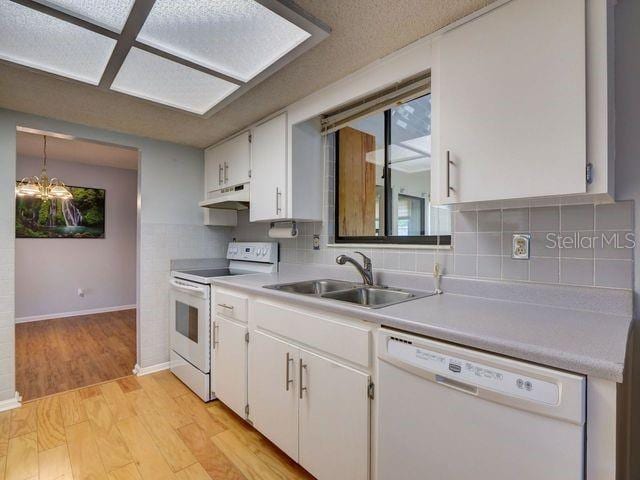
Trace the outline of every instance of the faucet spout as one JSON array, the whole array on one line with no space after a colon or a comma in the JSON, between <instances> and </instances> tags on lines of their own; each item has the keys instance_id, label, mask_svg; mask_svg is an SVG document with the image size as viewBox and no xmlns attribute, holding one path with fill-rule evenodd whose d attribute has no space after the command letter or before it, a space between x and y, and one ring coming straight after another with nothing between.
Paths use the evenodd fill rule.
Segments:
<instances>
[{"instance_id":1,"label":"faucet spout","mask_svg":"<svg viewBox=\"0 0 640 480\"><path fill-rule=\"evenodd\" d=\"M363 257L363 264L360 264L358 261L351 257L346 255L339 255L336 259L336 263L343 265L349 263L353 265L358 271L362 277L364 285L374 285L373 278L372 263L370 258L360 252L355 252Z\"/></svg>"}]
</instances>

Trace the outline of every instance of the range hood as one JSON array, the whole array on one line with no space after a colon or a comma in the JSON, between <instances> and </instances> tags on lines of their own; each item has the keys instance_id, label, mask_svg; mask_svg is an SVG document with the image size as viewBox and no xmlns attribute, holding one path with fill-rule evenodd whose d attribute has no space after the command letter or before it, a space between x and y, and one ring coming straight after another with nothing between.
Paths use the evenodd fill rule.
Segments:
<instances>
[{"instance_id":1,"label":"range hood","mask_svg":"<svg viewBox=\"0 0 640 480\"><path fill-rule=\"evenodd\" d=\"M249 208L250 194L249 183L245 183L213 192L210 192L207 199L199 203L199 206L207 208L235 210L245 210Z\"/></svg>"}]
</instances>

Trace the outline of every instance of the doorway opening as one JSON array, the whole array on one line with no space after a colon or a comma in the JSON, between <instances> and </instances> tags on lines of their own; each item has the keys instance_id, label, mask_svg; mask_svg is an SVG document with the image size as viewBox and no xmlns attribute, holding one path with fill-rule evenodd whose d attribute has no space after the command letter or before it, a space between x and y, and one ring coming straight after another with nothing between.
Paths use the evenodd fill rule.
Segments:
<instances>
[{"instance_id":1,"label":"doorway opening","mask_svg":"<svg viewBox=\"0 0 640 480\"><path fill-rule=\"evenodd\" d=\"M15 300L16 388L24 402L61 392L101 383L131 374L137 359L137 294L138 180L139 151L134 148L81 139L57 133L18 127L16 134Z\"/></svg>"}]
</instances>

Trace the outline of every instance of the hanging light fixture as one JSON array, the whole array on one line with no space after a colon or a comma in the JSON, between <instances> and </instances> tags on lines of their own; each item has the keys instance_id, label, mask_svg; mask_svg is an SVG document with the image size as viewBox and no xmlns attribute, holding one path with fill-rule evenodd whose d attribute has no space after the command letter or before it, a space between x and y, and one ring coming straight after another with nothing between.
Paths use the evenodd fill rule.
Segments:
<instances>
[{"instance_id":1,"label":"hanging light fixture","mask_svg":"<svg viewBox=\"0 0 640 480\"><path fill-rule=\"evenodd\" d=\"M72 194L68 189L63 182L56 178L50 179L47 173L47 156L46 152L47 138L48 137L44 136L43 153L43 165L40 177L36 176L28 177L21 180L16 188L16 196L27 196L41 198L45 200L54 199L60 199L62 200L74 198Z\"/></svg>"}]
</instances>

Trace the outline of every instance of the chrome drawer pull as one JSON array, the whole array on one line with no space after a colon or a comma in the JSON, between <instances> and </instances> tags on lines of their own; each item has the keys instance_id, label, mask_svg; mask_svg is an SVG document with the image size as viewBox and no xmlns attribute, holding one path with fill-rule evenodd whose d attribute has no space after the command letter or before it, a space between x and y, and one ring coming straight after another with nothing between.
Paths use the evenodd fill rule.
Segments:
<instances>
[{"instance_id":1,"label":"chrome drawer pull","mask_svg":"<svg viewBox=\"0 0 640 480\"><path fill-rule=\"evenodd\" d=\"M285 390L289 392L290 386L290 384L292 384L294 379L290 379L290 364L294 361L291 357L289 352L287 352L286 355L286 375Z\"/></svg>"},{"instance_id":2,"label":"chrome drawer pull","mask_svg":"<svg viewBox=\"0 0 640 480\"><path fill-rule=\"evenodd\" d=\"M306 370L307 366L307 365L303 364L302 359L300 359L299 364L299 398L303 400L303 392L307 390L307 387L303 387L303 370Z\"/></svg>"}]
</instances>

